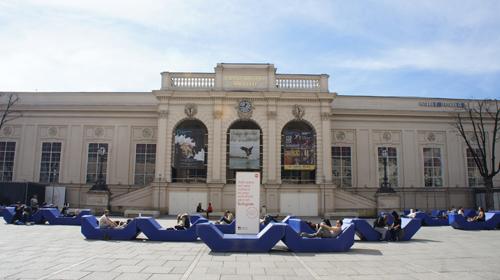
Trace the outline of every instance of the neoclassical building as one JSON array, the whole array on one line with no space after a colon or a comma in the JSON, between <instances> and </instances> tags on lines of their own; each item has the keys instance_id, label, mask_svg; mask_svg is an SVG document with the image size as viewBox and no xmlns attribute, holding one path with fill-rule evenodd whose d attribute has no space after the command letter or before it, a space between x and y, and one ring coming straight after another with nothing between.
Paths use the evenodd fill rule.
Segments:
<instances>
[{"instance_id":1,"label":"neoclassical building","mask_svg":"<svg viewBox=\"0 0 500 280\"><path fill-rule=\"evenodd\" d=\"M0 132L0 164L3 171L0 182L37 182L66 187L66 199L73 207L95 207L98 203L89 191L101 172L110 190L109 206L115 211L130 209L150 209L172 214L182 211L193 211L198 201L205 205L210 201L216 211L235 208L235 174L239 171L257 171L261 173L261 204L267 211L309 216L332 212L354 211L367 216L381 207L377 191L382 182L386 161L388 181L396 191L394 203L400 208L434 209L461 205L469 208L475 205L473 189L482 182L463 142L453 127L454 114L467 100L401 97L345 96L328 91L329 75L278 74L273 64L235 64L219 63L213 73L161 73L161 88L150 92L19 92L20 103L15 108L22 112L22 117L8 123Z\"/></svg>"}]
</instances>

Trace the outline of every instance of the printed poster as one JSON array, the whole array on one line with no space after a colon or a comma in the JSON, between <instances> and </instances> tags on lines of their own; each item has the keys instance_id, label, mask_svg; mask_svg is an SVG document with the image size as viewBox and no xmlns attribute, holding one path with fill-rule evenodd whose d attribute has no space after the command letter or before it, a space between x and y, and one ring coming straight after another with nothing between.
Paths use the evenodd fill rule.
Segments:
<instances>
[{"instance_id":1,"label":"printed poster","mask_svg":"<svg viewBox=\"0 0 500 280\"><path fill-rule=\"evenodd\" d=\"M303 131L285 130L284 133L285 140L284 147L284 170L315 170L315 141L314 137L313 132L309 131Z\"/></svg>"},{"instance_id":2,"label":"printed poster","mask_svg":"<svg viewBox=\"0 0 500 280\"><path fill-rule=\"evenodd\" d=\"M194 128L186 129L177 129L175 136L175 146L174 167L179 168L200 168L204 167L205 159L205 155L204 130Z\"/></svg>"},{"instance_id":3,"label":"printed poster","mask_svg":"<svg viewBox=\"0 0 500 280\"><path fill-rule=\"evenodd\" d=\"M250 170L260 170L260 130L256 129L231 129L229 137L230 137L229 146L229 169Z\"/></svg>"}]
</instances>

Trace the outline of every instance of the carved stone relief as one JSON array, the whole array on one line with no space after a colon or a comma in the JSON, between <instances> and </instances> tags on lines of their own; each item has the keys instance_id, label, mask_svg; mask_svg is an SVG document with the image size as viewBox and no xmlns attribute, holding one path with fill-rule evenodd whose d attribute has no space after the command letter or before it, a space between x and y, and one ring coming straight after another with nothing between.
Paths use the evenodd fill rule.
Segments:
<instances>
[{"instance_id":1,"label":"carved stone relief","mask_svg":"<svg viewBox=\"0 0 500 280\"><path fill-rule=\"evenodd\" d=\"M292 109L292 113L296 120L301 120L305 114L305 110L303 106L298 104L295 104Z\"/></svg>"}]
</instances>

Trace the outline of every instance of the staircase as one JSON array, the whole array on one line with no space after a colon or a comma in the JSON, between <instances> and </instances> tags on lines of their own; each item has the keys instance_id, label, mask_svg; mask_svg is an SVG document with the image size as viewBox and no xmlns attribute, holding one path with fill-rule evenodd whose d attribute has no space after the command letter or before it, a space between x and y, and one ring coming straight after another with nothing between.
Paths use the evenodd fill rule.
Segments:
<instances>
[{"instance_id":1,"label":"staircase","mask_svg":"<svg viewBox=\"0 0 500 280\"><path fill-rule=\"evenodd\" d=\"M138 209L149 210L153 209L153 193L154 189L151 185L146 187L135 190L131 192L126 193L112 196L110 201L111 207L114 211L122 212L127 209Z\"/></svg>"},{"instance_id":2,"label":"staircase","mask_svg":"<svg viewBox=\"0 0 500 280\"><path fill-rule=\"evenodd\" d=\"M347 210L345 211L351 210L358 211L361 216L367 216L373 212L375 212L377 208L377 204L376 201L348 191L340 189L335 189L335 200L334 204L336 210Z\"/></svg>"}]
</instances>

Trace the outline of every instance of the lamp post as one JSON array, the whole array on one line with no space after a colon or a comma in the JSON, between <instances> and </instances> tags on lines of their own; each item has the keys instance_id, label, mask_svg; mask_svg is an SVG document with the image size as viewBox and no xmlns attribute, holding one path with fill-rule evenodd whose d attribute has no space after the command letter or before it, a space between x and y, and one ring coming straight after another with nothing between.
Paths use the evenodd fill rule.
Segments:
<instances>
[{"instance_id":1,"label":"lamp post","mask_svg":"<svg viewBox=\"0 0 500 280\"><path fill-rule=\"evenodd\" d=\"M384 169L384 173L383 182L382 182L378 191L378 192L385 193L389 193L396 192L392 188L388 180L387 171L387 165L388 151L386 147L385 146L382 150L382 154Z\"/></svg>"},{"instance_id":2,"label":"lamp post","mask_svg":"<svg viewBox=\"0 0 500 280\"><path fill-rule=\"evenodd\" d=\"M97 180L90 190L107 191L109 191L105 180L103 174L103 159L106 154L107 150L103 147L100 147L97 152L99 165L99 171Z\"/></svg>"}]
</instances>

